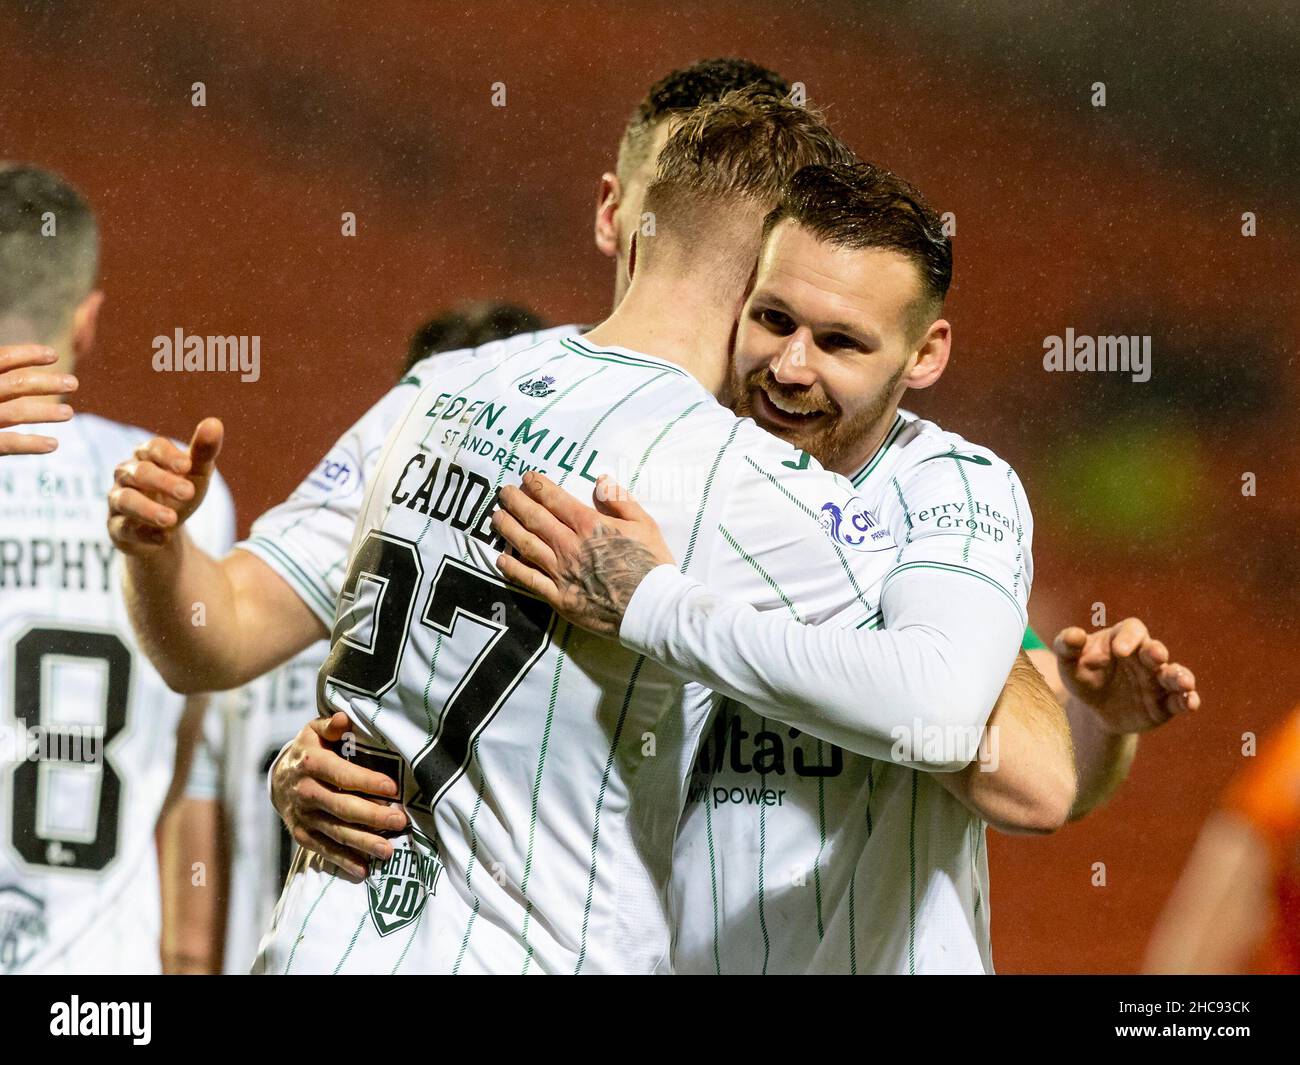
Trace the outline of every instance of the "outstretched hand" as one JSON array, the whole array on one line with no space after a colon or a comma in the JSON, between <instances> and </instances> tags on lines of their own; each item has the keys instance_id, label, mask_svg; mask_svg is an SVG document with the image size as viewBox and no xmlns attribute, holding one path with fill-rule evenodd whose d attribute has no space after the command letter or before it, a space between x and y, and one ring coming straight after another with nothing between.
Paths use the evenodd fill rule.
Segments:
<instances>
[{"instance_id":1,"label":"outstretched hand","mask_svg":"<svg viewBox=\"0 0 1300 1065\"><path fill-rule=\"evenodd\" d=\"M33 424L68 421L73 417L73 409L64 403L50 404L49 399L77 391L78 382L75 376L48 370L57 360L56 351L43 345L23 345L0 345L0 429ZM49 453L57 449L58 441L50 436L17 432L0 432L0 456L21 454L36 455Z\"/></svg>"},{"instance_id":2,"label":"outstretched hand","mask_svg":"<svg viewBox=\"0 0 1300 1065\"><path fill-rule=\"evenodd\" d=\"M108 494L109 510L108 530L113 543L126 555L141 555L167 545L203 500L215 470L215 463L223 443L224 427L217 418L206 418L197 425L188 448L181 448L165 437L156 437L136 449L132 457L115 468L114 485Z\"/></svg>"},{"instance_id":3,"label":"outstretched hand","mask_svg":"<svg viewBox=\"0 0 1300 1065\"><path fill-rule=\"evenodd\" d=\"M1143 621L1131 617L1115 625L1088 633L1080 627L1068 627L1056 635L1053 648L1058 658L1062 680L1073 695L1093 709L1103 730L1115 734L1151 731L1184 711L1196 710L1201 702L1194 675L1188 667L1170 661L1170 653L1164 643L1151 637Z\"/></svg>"}]
</instances>

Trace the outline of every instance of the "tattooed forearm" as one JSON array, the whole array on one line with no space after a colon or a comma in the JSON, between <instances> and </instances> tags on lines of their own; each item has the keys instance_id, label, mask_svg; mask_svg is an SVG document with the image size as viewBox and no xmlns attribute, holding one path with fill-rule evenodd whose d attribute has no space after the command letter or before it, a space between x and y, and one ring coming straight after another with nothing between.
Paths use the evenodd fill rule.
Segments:
<instances>
[{"instance_id":1,"label":"tattooed forearm","mask_svg":"<svg viewBox=\"0 0 1300 1065\"><path fill-rule=\"evenodd\" d=\"M577 624L592 631L616 633L632 597L643 578L661 562L648 548L608 524L599 523L582 542L578 557L567 562L563 575L565 600L572 606L564 612Z\"/></svg>"}]
</instances>

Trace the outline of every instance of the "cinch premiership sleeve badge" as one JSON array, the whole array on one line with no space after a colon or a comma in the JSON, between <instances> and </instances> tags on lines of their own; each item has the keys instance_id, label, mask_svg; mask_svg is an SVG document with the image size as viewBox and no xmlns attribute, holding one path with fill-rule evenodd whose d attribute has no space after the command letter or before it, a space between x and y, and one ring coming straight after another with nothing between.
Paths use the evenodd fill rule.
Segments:
<instances>
[{"instance_id":1,"label":"cinch premiership sleeve badge","mask_svg":"<svg viewBox=\"0 0 1300 1065\"><path fill-rule=\"evenodd\" d=\"M874 552L894 549L895 545L888 530L882 527L863 499L854 495L842 508L834 502L828 502L822 505L818 520L826 534L836 543L860 552Z\"/></svg>"}]
</instances>

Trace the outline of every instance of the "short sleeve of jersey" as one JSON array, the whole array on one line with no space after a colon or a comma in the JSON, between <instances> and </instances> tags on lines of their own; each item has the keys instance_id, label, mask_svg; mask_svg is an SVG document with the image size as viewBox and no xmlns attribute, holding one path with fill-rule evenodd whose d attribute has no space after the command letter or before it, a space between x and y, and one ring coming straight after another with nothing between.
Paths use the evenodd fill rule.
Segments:
<instances>
[{"instance_id":1,"label":"short sleeve of jersey","mask_svg":"<svg viewBox=\"0 0 1300 1065\"><path fill-rule=\"evenodd\" d=\"M367 472L372 472L379 459L391 428L404 416L420 389L409 377L392 389L341 437L286 501L272 508L254 522L249 537L236 546L257 556L277 571L328 629L333 625L335 604L345 573L346 562L355 526L364 503Z\"/></svg>"},{"instance_id":2,"label":"short sleeve of jersey","mask_svg":"<svg viewBox=\"0 0 1300 1065\"><path fill-rule=\"evenodd\" d=\"M990 451L932 427L916 429L887 472L889 483L880 493L880 516L899 544L896 563L887 580L910 569L925 568L967 574L999 588L1027 626L1026 610L1032 579L1032 518L1023 486L1010 466Z\"/></svg>"},{"instance_id":3,"label":"short sleeve of jersey","mask_svg":"<svg viewBox=\"0 0 1300 1065\"><path fill-rule=\"evenodd\" d=\"M895 557L896 545L891 535L844 478L824 470L811 456L757 430L742 434L741 446L729 465L726 502L718 516L708 582L712 588L745 589L745 598L759 610L782 610L806 624L821 624L833 617L842 622L878 626L881 585Z\"/></svg>"}]
</instances>

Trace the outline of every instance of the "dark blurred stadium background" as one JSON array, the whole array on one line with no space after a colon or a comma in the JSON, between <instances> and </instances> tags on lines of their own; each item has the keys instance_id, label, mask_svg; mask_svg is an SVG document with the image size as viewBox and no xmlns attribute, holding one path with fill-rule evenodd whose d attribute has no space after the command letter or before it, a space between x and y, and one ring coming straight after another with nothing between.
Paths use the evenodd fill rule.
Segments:
<instances>
[{"instance_id":1,"label":"dark blurred stadium background","mask_svg":"<svg viewBox=\"0 0 1300 1065\"><path fill-rule=\"evenodd\" d=\"M710 55L745 55L802 82L860 154L903 173L956 218L955 360L939 387L907 405L1001 452L1023 475L1036 515L1034 624L1046 637L1104 602L1110 621L1139 614L1199 676L1204 709L1145 740L1129 786L1106 810L1048 840L992 839L994 960L1001 971L1133 971L1201 822L1242 760L1242 733L1265 735L1300 695L1297 416L1300 228L1300 15L1284 0L1219 5L1071 3L790 3L719 0L687 14L651 2L538 4L133 2L87 5L0 1L0 156L57 168L86 192L103 221L105 310L97 357L81 368L81 408L181 435L207 413L226 420L225 468L243 525L284 495L398 372L409 333L431 313L464 298L511 298L558 321L597 321L609 305L611 265L590 244L592 201L627 114L648 85L670 69ZM153 373L151 338L179 327L188 332L261 335L262 380ZM1045 374L1042 339L1070 328L1081 334L1151 334L1154 375L1143 385L1119 375ZM341 212L357 213L358 237L340 237ZM507 107L489 106L493 82L506 83ZM190 106L195 81L206 83L207 107ZM1106 83L1106 107L1091 106L1092 83ZM1243 473L1257 474L1257 496L1241 495ZM1258 236L1241 235L1245 211L1257 215ZM1105 862L1107 886L1093 887L1093 863Z\"/></svg>"}]
</instances>

